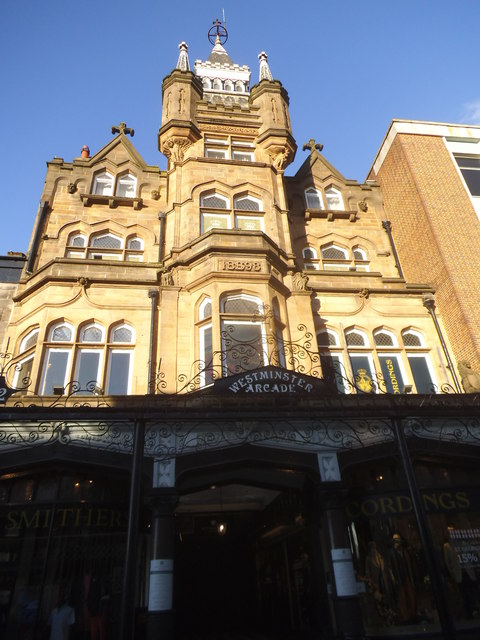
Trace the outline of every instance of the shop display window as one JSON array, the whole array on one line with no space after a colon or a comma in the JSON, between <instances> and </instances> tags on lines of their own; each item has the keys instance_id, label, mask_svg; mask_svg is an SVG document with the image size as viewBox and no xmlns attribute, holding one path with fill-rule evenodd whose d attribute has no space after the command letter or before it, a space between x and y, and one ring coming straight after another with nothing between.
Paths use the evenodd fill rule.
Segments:
<instances>
[{"instance_id":1,"label":"shop display window","mask_svg":"<svg viewBox=\"0 0 480 640\"><path fill-rule=\"evenodd\" d=\"M397 461L385 461L348 471L345 480L350 489L350 496L346 507L352 551L355 562L362 610L367 633L387 633L391 635L401 630L420 634L439 631L440 627L425 551L421 543L409 491L400 466ZM433 551L445 586L451 616L457 629L472 629L478 626L477 617L480 610L480 473L479 469L456 466L449 462L415 461L415 474L432 534Z\"/></svg>"},{"instance_id":2,"label":"shop display window","mask_svg":"<svg viewBox=\"0 0 480 640\"><path fill-rule=\"evenodd\" d=\"M70 638L91 638L91 617L97 614L104 638L117 638L118 633L128 514L129 479L119 474L103 475L97 472L66 473L60 470L30 474L10 474L0 479L0 637L4 640L13 640L51 637L47 627L59 606L69 610Z\"/></svg>"}]
</instances>

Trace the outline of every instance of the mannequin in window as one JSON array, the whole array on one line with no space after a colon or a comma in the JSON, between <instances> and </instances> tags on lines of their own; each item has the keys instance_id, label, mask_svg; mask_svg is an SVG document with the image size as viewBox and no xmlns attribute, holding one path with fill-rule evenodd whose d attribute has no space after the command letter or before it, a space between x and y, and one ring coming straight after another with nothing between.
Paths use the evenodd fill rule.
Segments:
<instances>
[{"instance_id":1,"label":"mannequin in window","mask_svg":"<svg viewBox=\"0 0 480 640\"><path fill-rule=\"evenodd\" d=\"M384 558L377 548L375 541L368 542L368 554L365 561L365 572L368 585L373 595L378 613L383 617L388 617L391 612L391 607L393 599L393 592L392 575L388 566L386 566Z\"/></svg>"},{"instance_id":2,"label":"mannequin in window","mask_svg":"<svg viewBox=\"0 0 480 640\"><path fill-rule=\"evenodd\" d=\"M50 614L48 623L50 630L49 640L69 640L71 627L75 624L75 614L74 610L69 604L65 587L61 587L59 593L58 601L57 605Z\"/></svg>"},{"instance_id":3,"label":"mannequin in window","mask_svg":"<svg viewBox=\"0 0 480 640\"><path fill-rule=\"evenodd\" d=\"M395 597L399 613L399 619L400 623L410 623L415 622L417 615L417 607L412 564L409 552L404 542L399 534L394 534L392 540L392 546L388 557L390 570L392 575Z\"/></svg>"}]
</instances>

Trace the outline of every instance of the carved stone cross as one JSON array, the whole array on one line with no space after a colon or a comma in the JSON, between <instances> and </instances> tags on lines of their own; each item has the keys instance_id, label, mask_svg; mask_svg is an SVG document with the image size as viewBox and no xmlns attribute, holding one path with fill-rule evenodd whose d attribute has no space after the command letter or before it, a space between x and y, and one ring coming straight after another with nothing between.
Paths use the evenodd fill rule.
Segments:
<instances>
[{"instance_id":1,"label":"carved stone cross","mask_svg":"<svg viewBox=\"0 0 480 640\"><path fill-rule=\"evenodd\" d=\"M321 152L323 148L323 145L319 143L316 143L314 139L312 138L307 143L303 145L303 151L310 149L310 152L312 155L315 149Z\"/></svg>"},{"instance_id":2,"label":"carved stone cross","mask_svg":"<svg viewBox=\"0 0 480 640\"><path fill-rule=\"evenodd\" d=\"M119 133L121 133L125 135L129 135L134 136L134 129L130 128L128 128L125 122L121 122L118 126L112 126L111 130L112 134Z\"/></svg>"}]
</instances>

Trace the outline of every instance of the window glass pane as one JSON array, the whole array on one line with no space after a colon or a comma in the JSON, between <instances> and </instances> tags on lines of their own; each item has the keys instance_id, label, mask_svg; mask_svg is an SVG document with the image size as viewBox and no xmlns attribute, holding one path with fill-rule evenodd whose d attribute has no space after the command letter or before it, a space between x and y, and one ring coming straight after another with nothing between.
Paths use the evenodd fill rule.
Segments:
<instances>
[{"instance_id":1,"label":"window glass pane","mask_svg":"<svg viewBox=\"0 0 480 640\"><path fill-rule=\"evenodd\" d=\"M142 240L141 240L137 238L133 238L128 241L128 248L132 250L137 250L139 251L143 249L143 245Z\"/></svg>"},{"instance_id":2,"label":"window glass pane","mask_svg":"<svg viewBox=\"0 0 480 640\"><path fill-rule=\"evenodd\" d=\"M338 344L336 340L334 335L326 331L323 331L317 334L317 340L318 346L325 346L336 345Z\"/></svg>"},{"instance_id":3,"label":"window glass pane","mask_svg":"<svg viewBox=\"0 0 480 640\"><path fill-rule=\"evenodd\" d=\"M341 199L340 194L332 190L326 190L325 194L327 202L327 208L331 210L341 210L343 205Z\"/></svg>"},{"instance_id":4,"label":"window glass pane","mask_svg":"<svg viewBox=\"0 0 480 640\"><path fill-rule=\"evenodd\" d=\"M121 242L120 238L117 238L111 235L106 235L104 236L98 236L93 238L91 242L91 247L96 247L114 249L121 249Z\"/></svg>"},{"instance_id":5,"label":"window glass pane","mask_svg":"<svg viewBox=\"0 0 480 640\"><path fill-rule=\"evenodd\" d=\"M476 169L480 170L480 157L469 157L455 156L458 164L460 168L465 168Z\"/></svg>"},{"instance_id":6,"label":"window glass pane","mask_svg":"<svg viewBox=\"0 0 480 640\"><path fill-rule=\"evenodd\" d=\"M461 171L465 181L469 189L472 196L480 196L480 170L461 169Z\"/></svg>"},{"instance_id":7,"label":"window glass pane","mask_svg":"<svg viewBox=\"0 0 480 640\"><path fill-rule=\"evenodd\" d=\"M391 335L385 332L377 332L374 336L374 341L376 346L394 346L394 341Z\"/></svg>"},{"instance_id":8,"label":"window glass pane","mask_svg":"<svg viewBox=\"0 0 480 640\"><path fill-rule=\"evenodd\" d=\"M117 185L116 195L120 197L135 197L136 185L136 179L130 175L119 177Z\"/></svg>"},{"instance_id":9,"label":"window glass pane","mask_svg":"<svg viewBox=\"0 0 480 640\"><path fill-rule=\"evenodd\" d=\"M94 194L101 195L112 195L113 189L113 177L106 173L102 173L95 178L94 190Z\"/></svg>"},{"instance_id":10,"label":"window glass pane","mask_svg":"<svg viewBox=\"0 0 480 640\"><path fill-rule=\"evenodd\" d=\"M99 385L98 376L101 352L87 351L81 350L78 355L79 359L77 367L76 381L80 384L81 390L84 390L91 389L93 385Z\"/></svg>"},{"instance_id":11,"label":"window glass pane","mask_svg":"<svg viewBox=\"0 0 480 640\"><path fill-rule=\"evenodd\" d=\"M224 321L222 324L222 345L223 349L222 358L225 375L230 375L244 371L261 367L266 364L264 344L262 334L262 327L260 323L244 323L236 321Z\"/></svg>"},{"instance_id":12,"label":"window glass pane","mask_svg":"<svg viewBox=\"0 0 480 640\"><path fill-rule=\"evenodd\" d=\"M221 209L227 209L227 204L226 200L222 198L215 195L206 196L201 198L201 206L205 207Z\"/></svg>"},{"instance_id":13,"label":"window glass pane","mask_svg":"<svg viewBox=\"0 0 480 640\"><path fill-rule=\"evenodd\" d=\"M246 217L236 216L236 228L242 230L263 231L263 223L262 218Z\"/></svg>"},{"instance_id":14,"label":"window glass pane","mask_svg":"<svg viewBox=\"0 0 480 640\"><path fill-rule=\"evenodd\" d=\"M235 209L246 211L259 211L260 209L259 203L251 198L247 197L235 199L234 204Z\"/></svg>"},{"instance_id":15,"label":"window glass pane","mask_svg":"<svg viewBox=\"0 0 480 640\"><path fill-rule=\"evenodd\" d=\"M82 335L81 342L102 342L103 338L103 334L102 330L98 327L87 327L82 331Z\"/></svg>"},{"instance_id":16,"label":"window glass pane","mask_svg":"<svg viewBox=\"0 0 480 640\"><path fill-rule=\"evenodd\" d=\"M21 353L35 346L38 338L39 330L34 330L23 339L20 351Z\"/></svg>"},{"instance_id":17,"label":"window glass pane","mask_svg":"<svg viewBox=\"0 0 480 640\"><path fill-rule=\"evenodd\" d=\"M108 376L107 391L107 395L123 395L128 394L129 388L129 377L131 353L127 351L110 352L109 378Z\"/></svg>"},{"instance_id":18,"label":"window glass pane","mask_svg":"<svg viewBox=\"0 0 480 640\"><path fill-rule=\"evenodd\" d=\"M373 382L374 377L368 356L364 355L349 354L354 378L354 382L359 392L371 392L375 390Z\"/></svg>"},{"instance_id":19,"label":"window glass pane","mask_svg":"<svg viewBox=\"0 0 480 640\"><path fill-rule=\"evenodd\" d=\"M341 259L349 259L346 251L336 247L330 246L332 247L326 247L321 249L322 257L326 259L332 259L336 260Z\"/></svg>"},{"instance_id":20,"label":"window glass pane","mask_svg":"<svg viewBox=\"0 0 480 640\"><path fill-rule=\"evenodd\" d=\"M133 342L133 334L132 330L127 327L118 327L113 331L112 340L114 342L129 343Z\"/></svg>"},{"instance_id":21,"label":"window glass pane","mask_svg":"<svg viewBox=\"0 0 480 640\"><path fill-rule=\"evenodd\" d=\"M45 367L44 375L44 379L42 387L42 394L48 395L52 395L54 387L64 387L69 357L69 352L65 351L49 350Z\"/></svg>"},{"instance_id":22,"label":"window glass pane","mask_svg":"<svg viewBox=\"0 0 480 640\"><path fill-rule=\"evenodd\" d=\"M211 317L212 309L211 301L209 300L205 300L200 307L199 312L199 319L202 320Z\"/></svg>"},{"instance_id":23,"label":"window glass pane","mask_svg":"<svg viewBox=\"0 0 480 640\"><path fill-rule=\"evenodd\" d=\"M322 371L322 375L324 379L332 384L334 384L338 392L345 393L345 388L343 364L339 355L335 354L320 354L320 359Z\"/></svg>"},{"instance_id":24,"label":"window glass pane","mask_svg":"<svg viewBox=\"0 0 480 640\"><path fill-rule=\"evenodd\" d=\"M33 356L15 366L15 375L13 385L14 388L23 388L30 387L31 379L31 373L33 365Z\"/></svg>"},{"instance_id":25,"label":"window glass pane","mask_svg":"<svg viewBox=\"0 0 480 640\"><path fill-rule=\"evenodd\" d=\"M357 260L362 261L367 259L364 251L358 248L355 248L353 251L353 255L355 260Z\"/></svg>"},{"instance_id":26,"label":"window glass pane","mask_svg":"<svg viewBox=\"0 0 480 640\"><path fill-rule=\"evenodd\" d=\"M67 342L72 340L72 330L68 327L64 325L57 327L53 330L52 337L52 341L63 342Z\"/></svg>"},{"instance_id":27,"label":"window glass pane","mask_svg":"<svg viewBox=\"0 0 480 640\"><path fill-rule=\"evenodd\" d=\"M394 356L386 356L378 355L379 360L387 393L399 394L403 392L404 382L400 368L398 357Z\"/></svg>"},{"instance_id":28,"label":"window glass pane","mask_svg":"<svg viewBox=\"0 0 480 640\"><path fill-rule=\"evenodd\" d=\"M305 192L306 197L307 207L314 209L322 209L323 206L320 194L314 190L309 190Z\"/></svg>"},{"instance_id":29,"label":"window glass pane","mask_svg":"<svg viewBox=\"0 0 480 640\"><path fill-rule=\"evenodd\" d=\"M200 334L201 357L202 363L201 362L202 376L202 384L207 385L213 383L213 372L212 361L213 357L212 334L212 326L201 327Z\"/></svg>"},{"instance_id":30,"label":"window glass pane","mask_svg":"<svg viewBox=\"0 0 480 640\"><path fill-rule=\"evenodd\" d=\"M367 346L366 344L365 337L361 334L355 331L346 334L346 341L347 345L352 346Z\"/></svg>"},{"instance_id":31,"label":"window glass pane","mask_svg":"<svg viewBox=\"0 0 480 640\"><path fill-rule=\"evenodd\" d=\"M226 150L207 148L205 150L205 157L210 158L223 159L227 159L227 152Z\"/></svg>"},{"instance_id":32,"label":"window glass pane","mask_svg":"<svg viewBox=\"0 0 480 640\"><path fill-rule=\"evenodd\" d=\"M229 220L228 216L222 215L206 214L202 214L202 232L205 233L212 229L227 229L229 226Z\"/></svg>"},{"instance_id":33,"label":"window glass pane","mask_svg":"<svg viewBox=\"0 0 480 640\"><path fill-rule=\"evenodd\" d=\"M242 152L234 150L232 153L232 159L237 160L249 162L253 162L254 156L252 152Z\"/></svg>"},{"instance_id":34,"label":"window glass pane","mask_svg":"<svg viewBox=\"0 0 480 640\"><path fill-rule=\"evenodd\" d=\"M261 312L261 305L259 301L253 300L243 297L234 297L228 298L224 301L223 309L225 313L251 314L255 315Z\"/></svg>"},{"instance_id":35,"label":"window glass pane","mask_svg":"<svg viewBox=\"0 0 480 640\"><path fill-rule=\"evenodd\" d=\"M85 237L81 236L75 236L77 237L73 237L70 241L70 246L81 247L85 247L86 245L86 241Z\"/></svg>"},{"instance_id":36,"label":"window glass pane","mask_svg":"<svg viewBox=\"0 0 480 640\"><path fill-rule=\"evenodd\" d=\"M411 356L407 355L408 360L412 374L418 393L423 394L435 393L435 388L425 356Z\"/></svg>"},{"instance_id":37,"label":"window glass pane","mask_svg":"<svg viewBox=\"0 0 480 640\"><path fill-rule=\"evenodd\" d=\"M412 332L406 332L402 335L405 346L410 347L421 347L422 345L422 341L420 337Z\"/></svg>"}]
</instances>

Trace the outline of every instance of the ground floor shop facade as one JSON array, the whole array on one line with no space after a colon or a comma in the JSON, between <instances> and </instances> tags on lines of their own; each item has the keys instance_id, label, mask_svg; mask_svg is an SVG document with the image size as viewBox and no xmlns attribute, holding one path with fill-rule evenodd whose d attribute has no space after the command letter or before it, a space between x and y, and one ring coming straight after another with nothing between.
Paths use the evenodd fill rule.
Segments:
<instances>
[{"instance_id":1,"label":"ground floor shop facade","mask_svg":"<svg viewBox=\"0 0 480 640\"><path fill-rule=\"evenodd\" d=\"M129 406L96 406L3 407L0 494L0 625L2 638L43 638L57 615L68 616L71 638L120 638L189 637L204 632L257 632L269 637L421 637L436 633L439 638L476 632L479 597L477 568L480 557L480 473L478 462L480 439L475 422L476 399L463 396L442 399L413 397L402 403L391 397L310 398L303 396L246 395L241 398L210 392L179 398L131 398ZM408 461L397 440L399 424L408 450ZM414 470L415 486L408 480L408 462Z\"/></svg>"}]
</instances>

